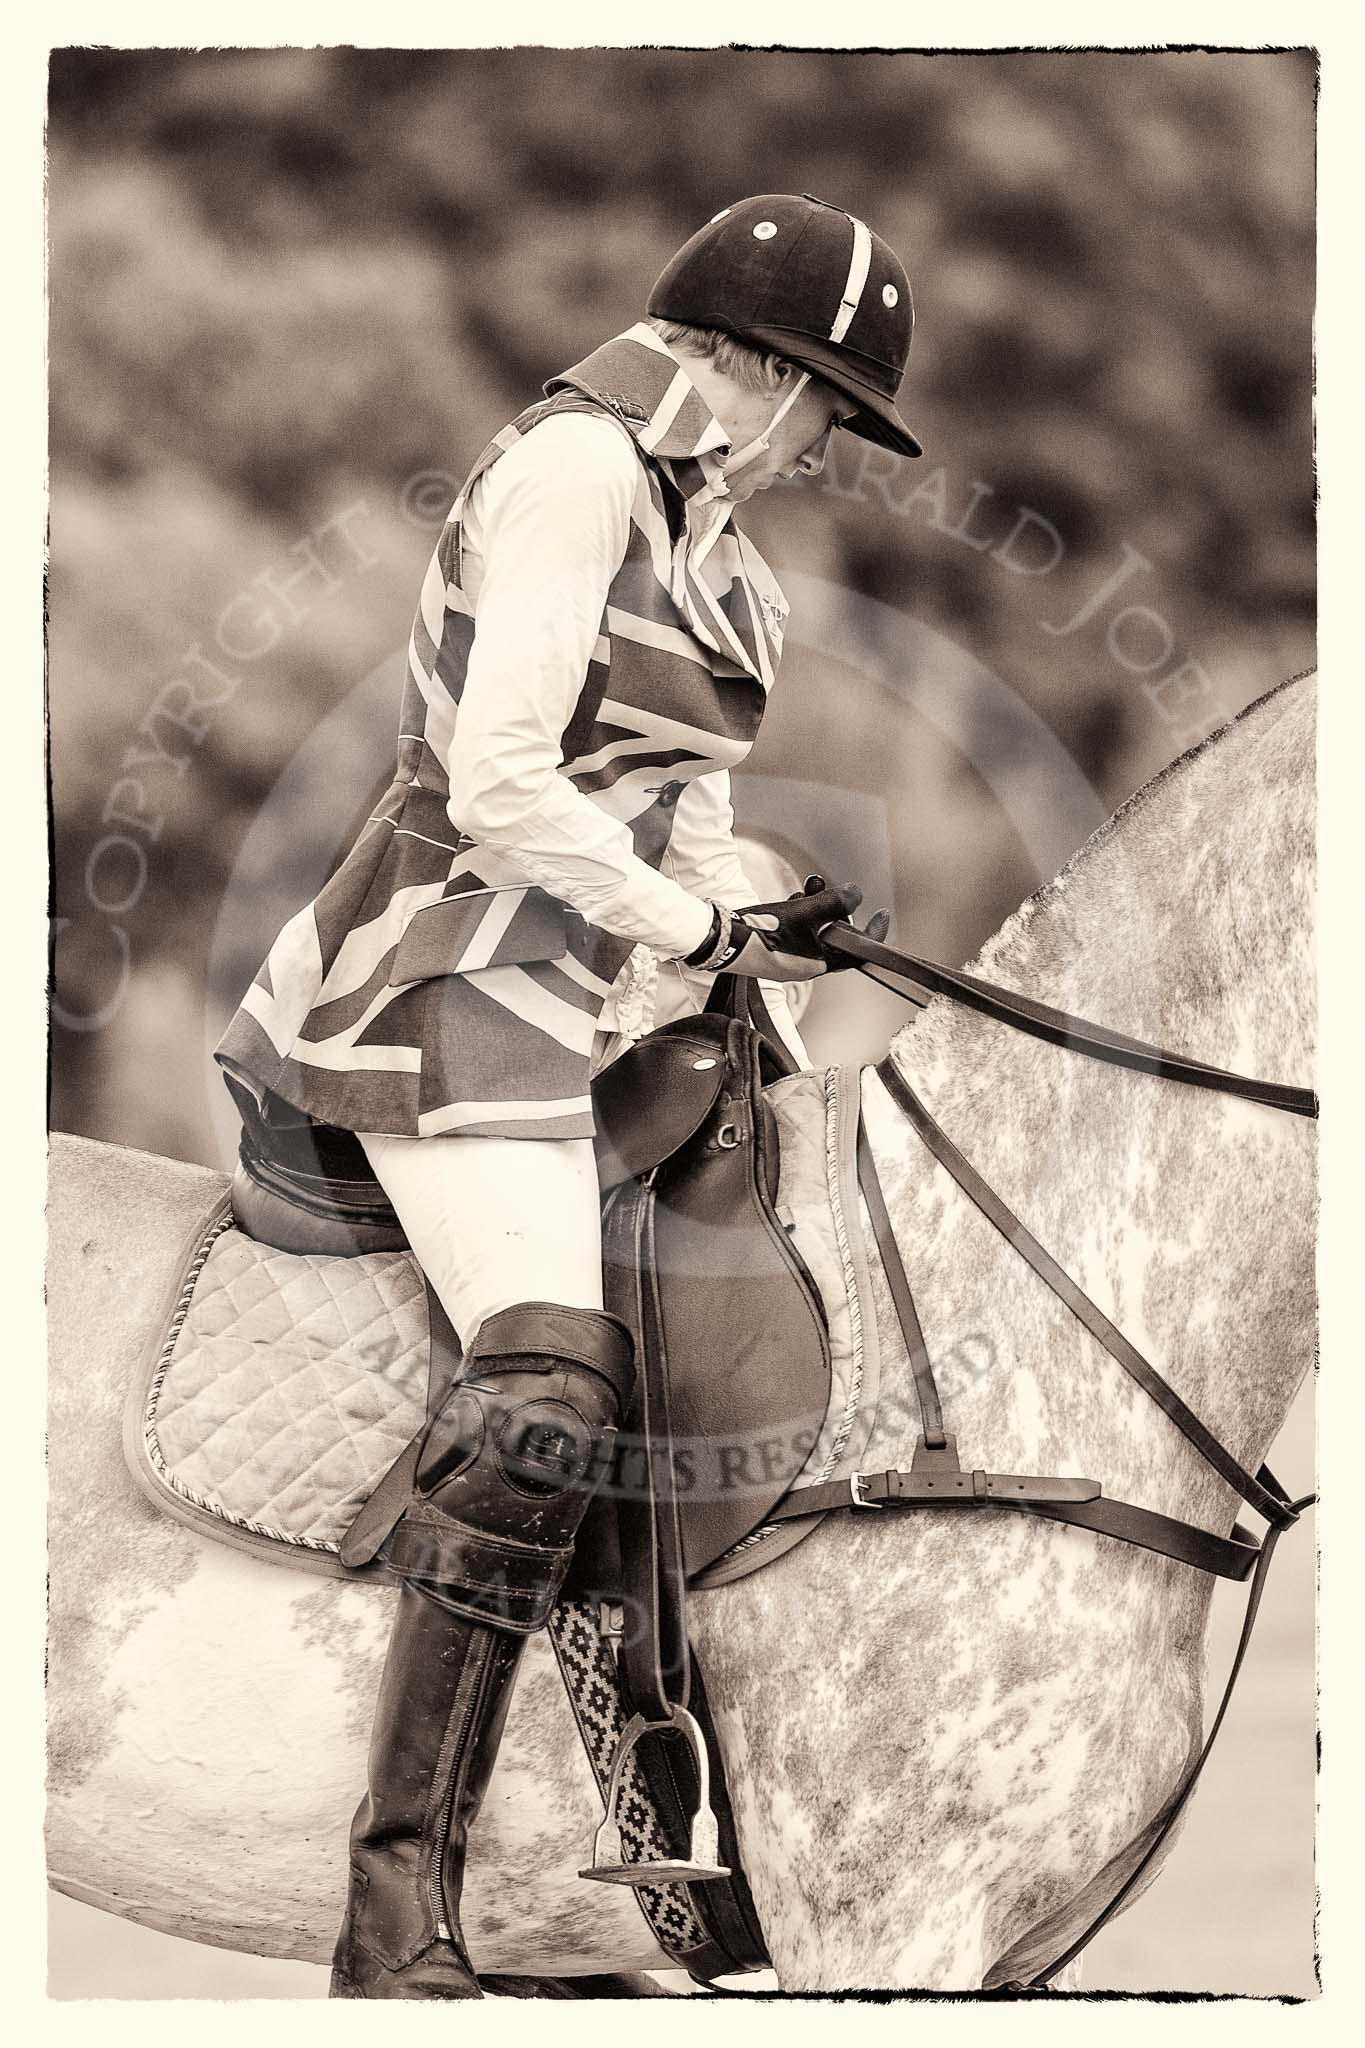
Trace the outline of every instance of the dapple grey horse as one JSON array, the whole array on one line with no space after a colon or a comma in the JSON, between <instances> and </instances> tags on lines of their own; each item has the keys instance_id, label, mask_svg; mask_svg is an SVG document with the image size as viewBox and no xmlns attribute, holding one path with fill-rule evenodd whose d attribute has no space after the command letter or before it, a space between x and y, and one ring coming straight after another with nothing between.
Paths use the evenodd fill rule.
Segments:
<instances>
[{"instance_id":1,"label":"dapple grey horse","mask_svg":"<svg viewBox=\"0 0 1365 2048\"><path fill-rule=\"evenodd\" d=\"M966 1518L846 1513L758 1575L694 1600L693 1631L720 1731L744 1859L781 1987L977 1989L1030 1974L1060 1954L1131 1868L1200 1739L1203 1647L1211 1582L1183 1565L1079 1531L985 1510ZM393 1595L381 1587L310 1578L198 1539L156 1513L124 1473L119 1426L131 1372L222 1175L118 1148L59 1138L53 1142L49 1265L52 1350L49 1855L57 1888L155 1928L265 1955L325 1961L341 1909L347 1827L357 1794ZM892 1055L955 1142L1245 1465L1256 1468L1314 1354L1314 1127L1273 1110L1093 1062L936 1001L896 1035ZM975 971L1108 1025L1261 1078L1312 1080L1313 683L1299 678L1273 691L1138 792L983 950ZM861 1083L867 1124L963 1461L1003 1471L1094 1474L1112 1494L1226 1533L1235 1514L1230 1492L943 1176L869 1070ZM530 1643L493 1788L471 1848L464 1926L481 1973L557 1979L664 1965L629 1892L575 1881L601 1808L547 1644ZM909 1465L915 1440L908 1360L879 1281L883 1405L867 1466ZM789 1114L820 1115L819 1077L792 1084Z\"/></svg>"}]
</instances>

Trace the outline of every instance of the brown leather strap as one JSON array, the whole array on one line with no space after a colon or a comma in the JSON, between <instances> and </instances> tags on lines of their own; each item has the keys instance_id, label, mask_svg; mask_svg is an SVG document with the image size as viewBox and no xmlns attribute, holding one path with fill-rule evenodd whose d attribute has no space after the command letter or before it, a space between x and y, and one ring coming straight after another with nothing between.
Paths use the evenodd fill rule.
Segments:
<instances>
[{"instance_id":1,"label":"brown leather strap","mask_svg":"<svg viewBox=\"0 0 1365 2048\"><path fill-rule=\"evenodd\" d=\"M637 1371L634 1396L621 1439L618 1509L624 1590L628 1624L621 1648L621 1670L631 1706L646 1719L668 1721L671 1704L689 1705L690 1673L683 1550L671 1469L672 1441L667 1362L658 1299L653 1234L655 1194L651 1177L622 1184L603 1212L604 1273L612 1306L634 1336Z\"/></svg>"},{"instance_id":2,"label":"brown leather strap","mask_svg":"<svg viewBox=\"0 0 1365 2048\"><path fill-rule=\"evenodd\" d=\"M1317 1095L1310 1089L1236 1074L1097 1025L994 984L887 947L844 923L828 926L822 936L823 945L842 960L850 960L884 985L895 986L908 980L1009 1025L1083 1055L1201 1087L1246 1098L1296 1115L1317 1118Z\"/></svg>"},{"instance_id":3,"label":"brown leather strap","mask_svg":"<svg viewBox=\"0 0 1365 2048\"><path fill-rule=\"evenodd\" d=\"M856 1141L857 1170L860 1187L868 1209L878 1253L907 1346L921 1412L924 1444L936 1449L945 1443L944 1422L937 1388L906 1272L899 1251L878 1175L860 1115Z\"/></svg>"},{"instance_id":4,"label":"brown leather strap","mask_svg":"<svg viewBox=\"0 0 1365 2048\"><path fill-rule=\"evenodd\" d=\"M474 1378L487 1360L512 1357L525 1362L538 1357L549 1361L552 1368L564 1361L576 1362L607 1382L623 1412L628 1406L635 1376L634 1350L630 1334L618 1319L599 1311L534 1300L518 1303L483 1319L469 1356L468 1373Z\"/></svg>"},{"instance_id":5,"label":"brown leather strap","mask_svg":"<svg viewBox=\"0 0 1365 2048\"><path fill-rule=\"evenodd\" d=\"M1251 1574L1262 1549L1262 1542L1238 1523L1227 1538L1143 1507L1111 1498L1100 1498L1092 1502L1058 1505L1042 1501L1024 1504L1036 1517L1059 1521L1141 1547L1215 1576L1241 1582Z\"/></svg>"},{"instance_id":6,"label":"brown leather strap","mask_svg":"<svg viewBox=\"0 0 1365 2048\"><path fill-rule=\"evenodd\" d=\"M1100 1482L1087 1478L1058 1478L956 1470L948 1474L929 1475L917 1469L894 1468L879 1472L860 1472L844 1479L792 1490L770 1514L769 1520L787 1520L851 1507L868 1508L901 1507L958 1508L986 1505L1016 1507L1040 1504L1088 1503L1100 1499Z\"/></svg>"},{"instance_id":7,"label":"brown leather strap","mask_svg":"<svg viewBox=\"0 0 1365 2048\"><path fill-rule=\"evenodd\" d=\"M750 1023L760 1034L776 1078L801 1071L778 1031L767 1004L759 980L722 973L716 977L702 1014L731 1016Z\"/></svg>"},{"instance_id":8,"label":"brown leather strap","mask_svg":"<svg viewBox=\"0 0 1365 2048\"><path fill-rule=\"evenodd\" d=\"M793 1490L769 1513L768 1521L792 1520L849 1508L967 1509L976 1506L1004 1508L1089 1529L1161 1554L1219 1577L1242 1582L1251 1574L1263 1546L1238 1524L1227 1539L1147 1509L1104 1497L1099 1483L1091 1479L966 1472L930 1480L915 1470L891 1469Z\"/></svg>"},{"instance_id":9,"label":"brown leather strap","mask_svg":"<svg viewBox=\"0 0 1365 2048\"><path fill-rule=\"evenodd\" d=\"M1294 1518L1286 1512L1281 1489L1279 1498L1263 1481L1266 1473L1254 1478L1220 1443L1167 1382L1047 1252L943 1132L889 1056L876 1065L875 1073L939 1161L1006 1239L1109 1353L1164 1412L1206 1460L1245 1502L1273 1526L1284 1527Z\"/></svg>"}]
</instances>

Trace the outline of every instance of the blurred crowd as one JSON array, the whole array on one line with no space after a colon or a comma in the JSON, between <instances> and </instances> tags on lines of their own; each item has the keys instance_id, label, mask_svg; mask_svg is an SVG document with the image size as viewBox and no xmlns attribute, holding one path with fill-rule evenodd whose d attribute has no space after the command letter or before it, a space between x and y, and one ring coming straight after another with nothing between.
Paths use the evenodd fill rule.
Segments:
<instances>
[{"instance_id":1,"label":"blurred crowd","mask_svg":"<svg viewBox=\"0 0 1365 2048\"><path fill-rule=\"evenodd\" d=\"M57 940L52 1062L53 1125L216 1164L225 1144L210 1046L282 919L316 888L389 774L404 646L423 568L451 500L483 443L557 371L639 316L649 284L675 246L720 207L752 191L808 191L865 217L905 260L918 321L902 408L927 451L912 464L842 436L824 476L770 493L743 517L794 598L788 661L736 803L742 824L787 861L858 878L893 908L893 939L959 963L1134 787L1313 655L1313 61L1307 53L849 54L705 51L81 50L53 55L49 125L51 449L50 730ZM863 1019L884 1040L894 1005Z\"/></svg>"}]
</instances>

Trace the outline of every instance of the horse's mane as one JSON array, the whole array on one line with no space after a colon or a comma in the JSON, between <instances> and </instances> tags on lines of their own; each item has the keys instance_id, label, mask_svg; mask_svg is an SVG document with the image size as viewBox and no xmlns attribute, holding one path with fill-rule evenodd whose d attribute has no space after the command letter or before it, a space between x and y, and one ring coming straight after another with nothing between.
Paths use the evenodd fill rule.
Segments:
<instances>
[{"instance_id":1,"label":"horse's mane","mask_svg":"<svg viewBox=\"0 0 1365 2048\"><path fill-rule=\"evenodd\" d=\"M1171 785L1184 778L1214 750L1237 734L1274 702L1315 673L1311 666L1271 687L1156 772L1112 812L1076 850L1058 873L1027 896L989 939L973 965L979 967L986 954L993 957L1043 912L1108 850L1118 833L1126 828L1157 799L1169 793Z\"/></svg>"}]
</instances>

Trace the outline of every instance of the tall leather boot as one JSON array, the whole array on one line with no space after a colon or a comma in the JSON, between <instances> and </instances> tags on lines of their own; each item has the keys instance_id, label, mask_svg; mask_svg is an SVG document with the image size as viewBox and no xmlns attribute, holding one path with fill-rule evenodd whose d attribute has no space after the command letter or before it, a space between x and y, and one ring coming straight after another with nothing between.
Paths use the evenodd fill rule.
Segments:
<instances>
[{"instance_id":1,"label":"tall leather boot","mask_svg":"<svg viewBox=\"0 0 1365 2048\"><path fill-rule=\"evenodd\" d=\"M387 1564L404 1579L380 1688L368 1765L369 1788L352 1825L350 1890L333 1963L330 1996L351 1998L467 1998L481 1995L465 1946L459 1918L466 1840L491 1777L525 1637L545 1624L570 1563L579 1523L607 1468L635 1376L630 1335L614 1316L531 1302L487 1319L470 1353L466 1370L426 1430L417 1462L413 1502L382 1547Z\"/></svg>"}]
</instances>

